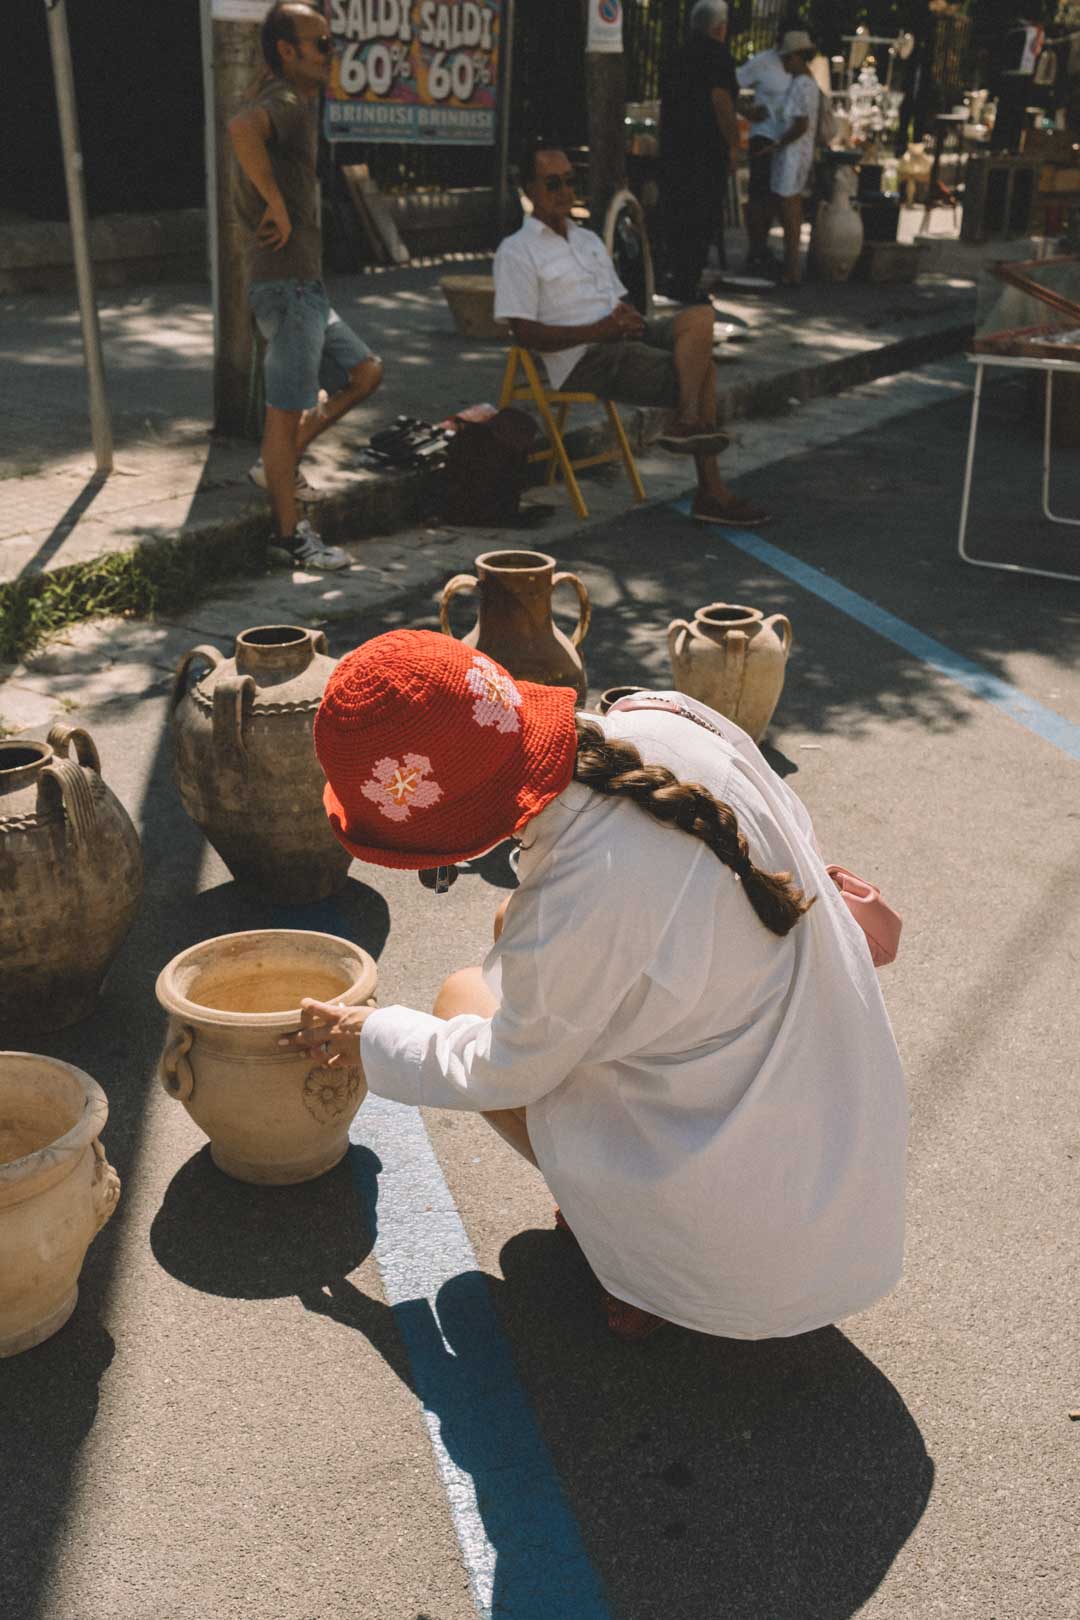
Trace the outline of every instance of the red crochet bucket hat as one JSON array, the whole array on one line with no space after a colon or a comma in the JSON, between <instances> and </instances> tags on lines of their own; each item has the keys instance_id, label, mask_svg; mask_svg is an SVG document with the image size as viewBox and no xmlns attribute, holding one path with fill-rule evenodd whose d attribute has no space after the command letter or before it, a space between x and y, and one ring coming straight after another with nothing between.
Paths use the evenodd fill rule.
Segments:
<instances>
[{"instance_id":1,"label":"red crochet bucket hat","mask_svg":"<svg viewBox=\"0 0 1080 1620\"><path fill-rule=\"evenodd\" d=\"M327 779L323 801L334 833L345 848L361 860L395 868L420 869L445 866L479 855L516 832L570 784L576 759L575 690L515 680L498 663L460 641L428 630L397 630L377 636L344 657L330 676L314 725L315 750Z\"/></svg>"}]
</instances>

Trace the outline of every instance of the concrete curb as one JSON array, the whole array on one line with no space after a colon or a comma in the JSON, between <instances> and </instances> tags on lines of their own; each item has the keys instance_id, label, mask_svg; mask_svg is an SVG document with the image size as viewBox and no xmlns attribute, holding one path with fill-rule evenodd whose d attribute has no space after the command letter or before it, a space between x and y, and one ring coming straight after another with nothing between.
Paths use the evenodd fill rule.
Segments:
<instances>
[{"instance_id":1,"label":"concrete curb","mask_svg":"<svg viewBox=\"0 0 1080 1620\"><path fill-rule=\"evenodd\" d=\"M956 319L947 325L928 327L896 340L824 361L733 384L720 392L720 414L723 421L786 413L793 399L800 402L830 394L955 353L972 337L971 320ZM363 475L338 494L329 496L319 506L319 530L328 541L351 541L415 525L431 514L434 497L431 475L419 470ZM151 535L130 550L134 553L146 547L189 546L200 552L212 545L236 552L239 573L247 572L260 529L270 532L267 514L247 504L234 515L182 529L175 536ZM657 437L667 418L667 412L653 408L623 408L623 420L634 448L641 451ZM596 421L571 432L567 441L573 455L588 455L602 448L611 438L606 422ZM101 560L96 557L47 571L50 580L67 589L82 575L89 575ZM34 571L22 579L31 590L43 577ZM544 472L538 468L536 484L543 482Z\"/></svg>"}]
</instances>

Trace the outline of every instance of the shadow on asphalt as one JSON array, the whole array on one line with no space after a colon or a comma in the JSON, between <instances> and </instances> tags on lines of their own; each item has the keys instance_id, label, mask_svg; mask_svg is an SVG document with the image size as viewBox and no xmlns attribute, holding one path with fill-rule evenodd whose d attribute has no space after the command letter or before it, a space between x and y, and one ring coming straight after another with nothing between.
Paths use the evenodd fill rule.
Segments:
<instances>
[{"instance_id":1,"label":"shadow on asphalt","mask_svg":"<svg viewBox=\"0 0 1080 1620\"><path fill-rule=\"evenodd\" d=\"M896 1388L835 1328L760 1344L723 1340L671 1327L641 1348L616 1343L603 1325L599 1288L582 1255L562 1234L529 1231L514 1236L501 1251L503 1279L465 1272L440 1289L434 1313L423 1298L392 1307L364 1294L348 1277L371 1250L377 1221L379 1159L355 1144L343 1165L304 1187L267 1189L246 1186L220 1174L203 1148L174 1176L150 1234L155 1257L178 1280L207 1293L245 1299L296 1295L305 1308L359 1332L436 1418L446 1451L475 1485L477 1505L497 1557L492 1613L545 1614L544 1569L521 1518L530 1508L523 1494L518 1515L507 1509L522 1485L515 1477L513 1433L507 1434L493 1366L489 1318L477 1306L477 1287L487 1286L543 1439L616 1620L647 1620L665 1613L691 1620L847 1620L873 1593L926 1508L935 1472L918 1429Z\"/></svg>"}]
</instances>

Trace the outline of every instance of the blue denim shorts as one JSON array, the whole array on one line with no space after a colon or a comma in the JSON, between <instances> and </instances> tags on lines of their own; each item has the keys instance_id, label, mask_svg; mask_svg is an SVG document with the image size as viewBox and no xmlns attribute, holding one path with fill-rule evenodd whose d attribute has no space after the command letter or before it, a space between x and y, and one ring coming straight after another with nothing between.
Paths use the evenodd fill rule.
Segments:
<instances>
[{"instance_id":1,"label":"blue denim shorts","mask_svg":"<svg viewBox=\"0 0 1080 1620\"><path fill-rule=\"evenodd\" d=\"M331 307L322 281L289 280L251 282L248 293L250 307L266 344L265 373L266 403L277 410L300 411L315 407L320 386L333 394L346 385L351 370L360 362L374 357L372 351Z\"/></svg>"}]
</instances>

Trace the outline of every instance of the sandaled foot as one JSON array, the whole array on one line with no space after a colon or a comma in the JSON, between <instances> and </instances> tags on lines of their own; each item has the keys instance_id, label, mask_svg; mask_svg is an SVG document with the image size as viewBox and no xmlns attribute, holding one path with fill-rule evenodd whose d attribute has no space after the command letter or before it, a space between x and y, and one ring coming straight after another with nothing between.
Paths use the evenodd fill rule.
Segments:
<instances>
[{"instance_id":1,"label":"sandaled foot","mask_svg":"<svg viewBox=\"0 0 1080 1620\"><path fill-rule=\"evenodd\" d=\"M692 499L691 516L695 522L737 528L757 528L772 520L768 512L748 501L733 499L723 500L716 496L699 493Z\"/></svg>"},{"instance_id":2,"label":"sandaled foot","mask_svg":"<svg viewBox=\"0 0 1080 1620\"><path fill-rule=\"evenodd\" d=\"M665 1319L621 1300L606 1292L604 1299L608 1328L614 1336L625 1342L639 1343L650 1337L667 1324Z\"/></svg>"},{"instance_id":3,"label":"sandaled foot","mask_svg":"<svg viewBox=\"0 0 1080 1620\"><path fill-rule=\"evenodd\" d=\"M731 443L730 435L716 426L698 421L675 423L658 437L657 442L662 449L675 454L706 455L720 454Z\"/></svg>"}]
</instances>

